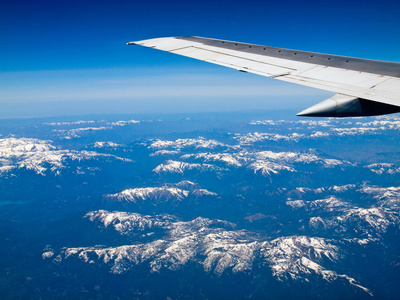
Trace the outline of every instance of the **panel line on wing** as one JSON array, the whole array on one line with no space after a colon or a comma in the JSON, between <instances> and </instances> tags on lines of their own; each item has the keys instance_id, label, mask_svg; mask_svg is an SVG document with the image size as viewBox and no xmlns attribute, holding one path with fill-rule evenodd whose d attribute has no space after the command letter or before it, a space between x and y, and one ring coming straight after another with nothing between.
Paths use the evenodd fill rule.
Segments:
<instances>
[{"instance_id":1,"label":"panel line on wing","mask_svg":"<svg viewBox=\"0 0 400 300\"><path fill-rule=\"evenodd\" d=\"M272 76L286 74L290 73L292 71L296 71L296 69L257 60L246 57L242 57L229 53L225 53L217 51L196 46L185 47L171 52L173 53L201 60L219 64L225 66L236 69L240 70L244 69L253 70L260 72L265 76Z\"/></svg>"},{"instance_id":2,"label":"panel line on wing","mask_svg":"<svg viewBox=\"0 0 400 300\"><path fill-rule=\"evenodd\" d=\"M233 64L228 64L223 62L210 59L211 60L203 60L206 62L219 65L226 67L227 67L243 72L247 72L260 75L263 76L269 77L273 77L274 76L269 73L268 73L258 70L250 68L237 65ZM286 73L289 74L291 73Z\"/></svg>"},{"instance_id":3,"label":"panel line on wing","mask_svg":"<svg viewBox=\"0 0 400 300\"><path fill-rule=\"evenodd\" d=\"M282 68L287 69L294 71L297 71L297 69L295 69L288 67L283 67L280 65L273 64L258 60L247 58L242 57L235 55L230 54L216 51L199 47L193 46L193 48L202 49L200 50L211 52L222 55L224 55L232 57L243 60L259 63L264 64L270 66Z\"/></svg>"}]
</instances>

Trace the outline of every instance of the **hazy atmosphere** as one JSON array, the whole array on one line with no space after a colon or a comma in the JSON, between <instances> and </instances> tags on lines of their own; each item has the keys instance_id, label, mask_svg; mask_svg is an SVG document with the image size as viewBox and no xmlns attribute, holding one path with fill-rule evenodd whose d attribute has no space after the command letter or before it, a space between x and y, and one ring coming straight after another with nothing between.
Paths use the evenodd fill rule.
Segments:
<instances>
[{"instance_id":1,"label":"hazy atmosphere","mask_svg":"<svg viewBox=\"0 0 400 300\"><path fill-rule=\"evenodd\" d=\"M0 118L36 116L102 113L183 112L285 109L289 108L300 110L329 97L330 93L276 81L271 79L238 72L191 59L136 46L126 46L126 42L157 37L194 35L302 50L398 62L400 50L400 22L399 17L400 5L399 1L339 1L331 2L309 1L287 1L278 3L273 1L253 1L246 3L223 1L182 2L178 1L120 1L113 3L106 1L1 1L0 6L0 35L2 39L0 50Z\"/></svg>"}]
</instances>

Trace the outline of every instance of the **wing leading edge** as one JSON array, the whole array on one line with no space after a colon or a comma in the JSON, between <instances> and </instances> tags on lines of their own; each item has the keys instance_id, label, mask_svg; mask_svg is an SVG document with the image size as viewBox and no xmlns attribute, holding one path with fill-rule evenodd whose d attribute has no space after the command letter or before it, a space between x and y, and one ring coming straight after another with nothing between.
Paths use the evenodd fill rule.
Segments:
<instances>
[{"instance_id":1,"label":"wing leading edge","mask_svg":"<svg viewBox=\"0 0 400 300\"><path fill-rule=\"evenodd\" d=\"M338 117L355 116L366 116L400 112L400 64L396 63L378 61L332 55L250 44L199 37L166 37L126 43L130 45L134 44L157 49L185 56L239 70L320 89L337 93L335 96L303 111L297 115L304 116L334 116Z\"/></svg>"}]
</instances>

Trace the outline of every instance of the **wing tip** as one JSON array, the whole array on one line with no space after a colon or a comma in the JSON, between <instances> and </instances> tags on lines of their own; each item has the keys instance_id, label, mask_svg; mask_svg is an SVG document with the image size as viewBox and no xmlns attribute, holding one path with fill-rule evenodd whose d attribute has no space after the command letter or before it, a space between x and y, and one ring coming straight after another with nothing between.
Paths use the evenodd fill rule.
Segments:
<instances>
[{"instance_id":1,"label":"wing tip","mask_svg":"<svg viewBox=\"0 0 400 300\"><path fill-rule=\"evenodd\" d=\"M162 40L167 39L181 39L183 40L191 38L195 36L172 36L168 37L163 37L148 39L137 41L131 41L126 43L126 45L138 45L150 47L151 46L147 46L148 43ZM152 45L151 47L153 47Z\"/></svg>"},{"instance_id":2,"label":"wing tip","mask_svg":"<svg viewBox=\"0 0 400 300\"><path fill-rule=\"evenodd\" d=\"M177 39L194 38L200 38L197 36L170 36L168 37L162 37L150 39L141 40L139 41L131 41L126 43L126 45L140 45L141 42L152 40L160 39L164 39L168 38L173 39Z\"/></svg>"}]
</instances>

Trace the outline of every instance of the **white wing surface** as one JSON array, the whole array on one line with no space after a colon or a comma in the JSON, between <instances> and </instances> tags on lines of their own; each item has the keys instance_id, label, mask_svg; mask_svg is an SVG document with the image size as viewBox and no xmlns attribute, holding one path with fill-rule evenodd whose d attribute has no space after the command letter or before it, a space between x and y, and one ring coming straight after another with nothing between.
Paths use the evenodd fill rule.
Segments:
<instances>
[{"instance_id":1,"label":"white wing surface","mask_svg":"<svg viewBox=\"0 0 400 300\"><path fill-rule=\"evenodd\" d=\"M301 51L243 43L199 37L167 37L138 41L129 43L157 49L232 68L240 71L253 73L286 81L338 93L337 95L298 114L310 116L335 116L339 117L348 116L376 115L400 111L400 64L396 63L378 61Z\"/></svg>"}]
</instances>

